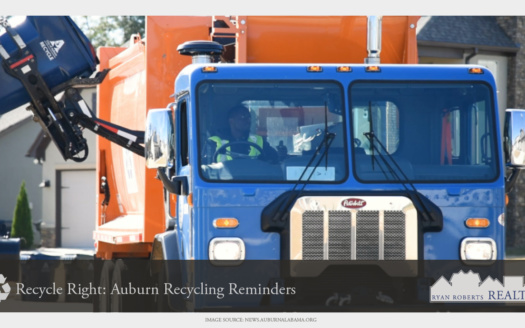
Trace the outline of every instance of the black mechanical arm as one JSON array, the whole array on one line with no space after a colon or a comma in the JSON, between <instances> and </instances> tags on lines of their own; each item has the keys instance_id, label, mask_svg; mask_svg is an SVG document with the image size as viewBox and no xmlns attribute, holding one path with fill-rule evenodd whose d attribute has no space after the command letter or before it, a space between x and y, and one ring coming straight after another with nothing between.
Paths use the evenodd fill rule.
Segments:
<instances>
[{"instance_id":1,"label":"black mechanical arm","mask_svg":"<svg viewBox=\"0 0 525 328\"><path fill-rule=\"evenodd\" d=\"M9 55L0 43L0 55L3 59L2 64L3 68L7 73L20 81L30 96L30 105L27 109L33 112L35 121L39 123L44 131L54 142L65 160L69 159L79 162L84 161L88 155L88 145L82 134L84 127L101 136L139 155L144 157L144 132L131 130L116 125L97 118L80 94L79 89L90 87L100 84L104 79L109 71L108 69L98 73L93 78L74 78L51 89L38 70L37 58L24 43L15 30L5 25L6 31L17 44L18 50L15 55Z\"/></svg>"}]
</instances>

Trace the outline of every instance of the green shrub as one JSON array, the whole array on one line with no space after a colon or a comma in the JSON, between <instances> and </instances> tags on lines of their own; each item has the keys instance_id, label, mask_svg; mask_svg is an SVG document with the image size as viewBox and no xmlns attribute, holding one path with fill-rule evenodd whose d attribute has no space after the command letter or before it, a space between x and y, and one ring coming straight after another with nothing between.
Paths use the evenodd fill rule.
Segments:
<instances>
[{"instance_id":1,"label":"green shrub","mask_svg":"<svg viewBox=\"0 0 525 328\"><path fill-rule=\"evenodd\" d=\"M13 215L13 219L11 233L11 238L21 238L21 249L28 249L32 247L33 243L33 238L32 217L27 194L25 186L25 181L23 181L21 185Z\"/></svg>"}]
</instances>

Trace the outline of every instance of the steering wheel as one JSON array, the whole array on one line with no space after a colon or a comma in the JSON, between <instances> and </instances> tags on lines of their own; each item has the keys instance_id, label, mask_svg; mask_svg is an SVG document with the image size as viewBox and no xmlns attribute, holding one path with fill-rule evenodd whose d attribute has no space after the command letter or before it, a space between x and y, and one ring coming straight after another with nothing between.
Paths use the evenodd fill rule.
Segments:
<instances>
[{"instance_id":1,"label":"steering wheel","mask_svg":"<svg viewBox=\"0 0 525 328\"><path fill-rule=\"evenodd\" d=\"M360 139L356 138L353 139L353 140L356 147L360 147L361 145L361 143Z\"/></svg>"},{"instance_id":2,"label":"steering wheel","mask_svg":"<svg viewBox=\"0 0 525 328\"><path fill-rule=\"evenodd\" d=\"M218 148L215 152L213 156L213 161L216 162L218 161L218 155L223 154L229 156L233 158L244 158L255 159L259 157L259 156L263 154L263 149L257 144L252 142L246 141L234 141L225 144ZM256 156L257 157L247 155L247 154L236 153L236 152L227 151L226 148L238 144L242 144L247 145L254 148L259 151L260 155Z\"/></svg>"}]
</instances>

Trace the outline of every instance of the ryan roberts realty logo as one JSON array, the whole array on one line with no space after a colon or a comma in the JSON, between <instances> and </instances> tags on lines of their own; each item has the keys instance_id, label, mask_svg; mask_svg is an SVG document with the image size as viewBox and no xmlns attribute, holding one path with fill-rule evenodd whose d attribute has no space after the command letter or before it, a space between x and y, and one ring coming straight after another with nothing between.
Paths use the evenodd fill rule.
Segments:
<instances>
[{"instance_id":1,"label":"ryan roberts realty logo","mask_svg":"<svg viewBox=\"0 0 525 328\"><path fill-rule=\"evenodd\" d=\"M467 273L460 271L454 274L449 281L442 276L430 288L430 303L460 303L483 302L491 303L510 302L525 302L525 289L523 276L503 276L503 283L489 276L483 282L478 274L471 271Z\"/></svg>"}]
</instances>

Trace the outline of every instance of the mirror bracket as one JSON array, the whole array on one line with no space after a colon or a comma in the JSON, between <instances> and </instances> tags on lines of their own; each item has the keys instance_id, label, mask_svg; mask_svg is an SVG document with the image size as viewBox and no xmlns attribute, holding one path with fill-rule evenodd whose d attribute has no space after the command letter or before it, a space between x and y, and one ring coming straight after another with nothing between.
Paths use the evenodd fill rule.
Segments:
<instances>
[{"instance_id":1,"label":"mirror bracket","mask_svg":"<svg viewBox=\"0 0 525 328\"><path fill-rule=\"evenodd\" d=\"M187 176L175 176L170 179L166 174L163 168L157 168L158 176L162 182L165 189L170 193L179 195L183 196L187 196L189 193L189 185Z\"/></svg>"}]
</instances>

